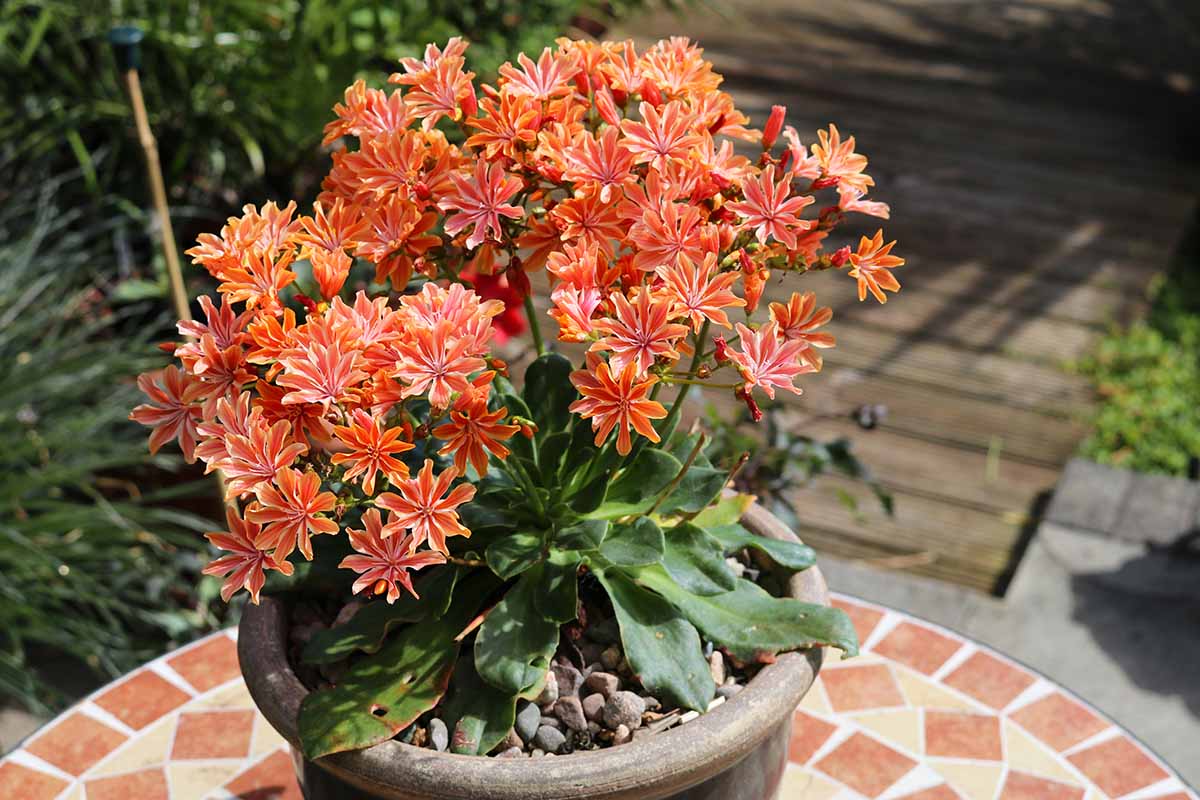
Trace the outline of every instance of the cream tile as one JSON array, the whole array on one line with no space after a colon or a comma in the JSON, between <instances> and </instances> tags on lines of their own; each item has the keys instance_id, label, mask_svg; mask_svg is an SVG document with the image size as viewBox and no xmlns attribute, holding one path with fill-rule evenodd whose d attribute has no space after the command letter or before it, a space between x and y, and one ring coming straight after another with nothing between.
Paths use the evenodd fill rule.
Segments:
<instances>
[{"instance_id":1,"label":"cream tile","mask_svg":"<svg viewBox=\"0 0 1200 800\"><path fill-rule=\"evenodd\" d=\"M948 761L940 759L929 759L928 764L945 778L948 783L968 800L992 800L996 795L1004 768L1001 764L992 764Z\"/></svg>"},{"instance_id":2,"label":"cream tile","mask_svg":"<svg viewBox=\"0 0 1200 800\"><path fill-rule=\"evenodd\" d=\"M188 705L188 710L221 708L222 709L241 709L254 708L254 703L243 680L239 679L222 688L219 688Z\"/></svg>"},{"instance_id":3,"label":"cream tile","mask_svg":"<svg viewBox=\"0 0 1200 800\"><path fill-rule=\"evenodd\" d=\"M818 714L826 715L833 714L823 685L819 679L818 679L802 699L798 707L803 710Z\"/></svg>"},{"instance_id":4,"label":"cream tile","mask_svg":"<svg viewBox=\"0 0 1200 800\"><path fill-rule=\"evenodd\" d=\"M874 732L890 743L895 744L911 755L918 756L922 751L922 737L920 713L915 710L847 715L846 718Z\"/></svg>"},{"instance_id":5,"label":"cream tile","mask_svg":"<svg viewBox=\"0 0 1200 800\"><path fill-rule=\"evenodd\" d=\"M172 800L203 800L237 774L249 762L241 761L231 761L224 763L190 764L175 762L168 765L166 771Z\"/></svg>"},{"instance_id":6,"label":"cream tile","mask_svg":"<svg viewBox=\"0 0 1200 800\"><path fill-rule=\"evenodd\" d=\"M784 774L778 800L829 800L838 792L839 788L836 784L809 771L805 768L793 765L789 765Z\"/></svg>"},{"instance_id":7,"label":"cream tile","mask_svg":"<svg viewBox=\"0 0 1200 800\"><path fill-rule=\"evenodd\" d=\"M1006 745L1006 761L1012 768L1039 776L1077 785L1079 780L1074 772L1066 767L1061 759L1012 722L1006 720L1004 724L1004 733Z\"/></svg>"},{"instance_id":8,"label":"cream tile","mask_svg":"<svg viewBox=\"0 0 1200 800\"><path fill-rule=\"evenodd\" d=\"M935 682L899 665L895 665L893 671L904 695L911 706L921 708L953 709L977 711L982 708L939 686Z\"/></svg>"},{"instance_id":9,"label":"cream tile","mask_svg":"<svg viewBox=\"0 0 1200 800\"><path fill-rule=\"evenodd\" d=\"M279 748L287 746L287 743L261 715L256 715L251 743L249 758L254 759Z\"/></svg>"},{"instance_id":10,"label":"cream tile","mask_svg":"<svg viewBox=\"0 0 1200 800\"><path fill-rule=\"evenodd\" d=\"M88 773L89 777L106 776L139 770L163 763L167 760L168 750L173 738L179 714L171 714L137 735Z\"/></svg>"}]
</instances>

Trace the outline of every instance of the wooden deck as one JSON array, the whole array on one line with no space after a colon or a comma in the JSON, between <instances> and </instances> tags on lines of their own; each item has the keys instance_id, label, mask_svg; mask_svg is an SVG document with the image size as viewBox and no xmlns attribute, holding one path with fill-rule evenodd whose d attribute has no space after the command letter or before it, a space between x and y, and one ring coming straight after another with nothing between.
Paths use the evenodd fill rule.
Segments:
<instances>
[{"instance_id":1,"label":"wooden deck","mask_svg":"<svg viewBox=\"0 0 1200 800\"><path fill-rule=\"evenodd\" d=\"M910 570L987 591L1001 591L1060 469L1085 434L1092 393L1086 381L1063 370L1063 363L1087 352L1107 323L1138 314L1149 279L1165 267L1194 206L1197 187L1196 69L1159 17L1142 0L1039 0L1035 2L958 2L954 0L718 0L677 17L664 13L626 23L617 36L631 35L641 44L680 33L699 41L743 109L760 125L772 103L784 103L806 142L831 120L856 137L895 219L883 227L909 263L896 272L905 290L885 306L855 301L853 282L843 274L825 274L771 288L782 296L803 284L834 309L838 348L827 353L825 372L806 381L802 407L812 412L848 411L861 403L884 403L890 412L882 427L868 433L837 417L809 423L816 435L849 434L860 453L896 495L896 516L887 520L865 501L857 518L835 501L836 480L823 481L800 496L803 538L829 554L884 563L907 560Z\"/></svg>"}]
</instances>

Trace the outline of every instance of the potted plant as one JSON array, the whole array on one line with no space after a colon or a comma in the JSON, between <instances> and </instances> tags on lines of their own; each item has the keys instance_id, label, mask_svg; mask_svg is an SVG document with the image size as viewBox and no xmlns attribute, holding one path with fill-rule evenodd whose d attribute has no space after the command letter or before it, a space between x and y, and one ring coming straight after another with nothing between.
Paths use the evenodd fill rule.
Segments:
<instances>
[{"instance_id":1,"label":"potted plant","mask_svg":"<svg viewBox=\"0 0 1200 800\"><path fill-rule=\"evenodd\" d=\"M309 797L464 798L770 797L784 769L792 710L814 679L823 645L854 655L858 644L847 617L830 607L811 551L748 497L725 492L735 465L710 463L703 430L679 425L692 385L731 393L756 412L755 392L796 391L795 378L816 371L833 338L818 329L832 316L808 292L771 305L766 322L753 319L770 275L847 268L863 296L898 289L882 233L830 252L824 241L849 212L887 216L887 206L867 199L866 159L831 125L808 151L776 106L761 131L750 128L697 47L682 39L664 40L640 55L632 44L571 41L501 68L499 81L476 92L458 39L402 62L393 93L352 85L325 131L334 163L311 215L296 216L296 205L251 207L188 253L215 278L220 301L199 298L206 320L181 323L176 365L139 379L150 399L132 417L153 427L152 450L171 440L225 479L228 529L208 536L225 553L204 571L225 578L221 596L250 593L239 637L243 674L263 713L291 743ZM529 275L545 276L561 353L546 351ZM495 350L528 328L533 350L517 384ZM737 154L732 140L759 145L757 161ZM806 215L823 190L834 202Z\"/></svg>"}]
</instances>

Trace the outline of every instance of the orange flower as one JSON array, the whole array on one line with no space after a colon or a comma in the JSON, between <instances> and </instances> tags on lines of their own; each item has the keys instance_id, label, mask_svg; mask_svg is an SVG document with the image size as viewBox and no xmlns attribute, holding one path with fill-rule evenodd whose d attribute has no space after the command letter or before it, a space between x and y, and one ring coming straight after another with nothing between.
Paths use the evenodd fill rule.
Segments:
<instances>
[{"instance_id":1,"label":"orange flower","mask_svg":"<svg viewBox=\"0 0 1200 800\"><path fill-rule=\"evenodd\" d=\"M599 192L589 192L580 197L571 197L556 205L551 214L561 232L561 239L586 247L599 246L610 258L614 252L613 240L620 240L625 236L626 228L615 205L602 200Z\"/></svg>"},{"instance_id":2,"label":"orange flower","mask_svg":"<svg viewBox=\"0 0 1200 800\"><path fill-rule=\"evenodd\" d=\"M815 371L812 366L800 360L800 353L807 345L801 341L790 341L781 339L776 324L772 321L755 332L741 323L736 324L741 351L729 350L729 356L739 369L747 391L755 386L761 387L770 399L774 399L776 387L785 389L797 395L803 392L792 383L797 375Z\"/></svg>"},{"instance_id":3,"label":"orange flower","mask_svg":"<svg viewBox=\"0 0 1200 800\"><path fill-rule=\"evenodd\" d=\"M662 264L669 264L681 255L696 261L701 260L704 255L702 240L704 229L703 220L697 207L675 203L666 203L660 209L648 209L643 212L639 221L631 227L629 237L636 247L633 263L637 269L652 271Z\"/></svg>"},{"instance_id":4,"label":"orange flower","mask_svg":"<svg viewBox=\"0 0 1200 800\"><path fill-rule=\"evenodd\" d=\"M333 111L337 118L326 125L322 143L328 145L340 137L348 135L363 139L406 128L414 120L398 90L389 95L382 90L367 88L365 80L359 79L344 91L344 103L335 104Z\"/></svg>"},{"instance_id":5,"label":"orange flower","mask_svg":"<svg viewBox=\"0 0 1200 800\"><path fill-rule=\"evenodd\" d=\"M614 307L614 317L598 319L594 328L608 335L591 346L592 351L612 351L613 370L621 371L629 364L635 365L635 375L641 375L660 357L676 359L680 356L673 346L688 332L687 326L669 322L672 315L671 301L656 298L647 287L637 288L633 304L621 292L615 292L610 296Z\"/></svg>"},{"instance_id":6,"label":"orange flower","mask_svg":"<svg viewBox=\"0 0 1200 800\"><path fill-rule=\"evenodd\" d=\"M858 280L858 299L864 301L868 290L881 303L885 303L887 299L883 291L899 292L900 284L890 270L905 263L904 259L889 254L896 242L883 243L883 232L880 228L872 238L861 237L857 252L851 253L849 259L852 267L848 274Z\"/></svg>"},{"instance_id":7,"label":"orange flower","mask_svg":"<svg viewBox=\"0 0 1200 800\"><path fill-rule=\"evenodd\" d=\"M702 264L698 266L685 255L680 255L674 264L659 265L656 272L664 281L663 294L675 302L675 314L685 314L690 318L694 331L699 332L705 319L727 328L732 327L726 314L722 309L730 307L742 307L746 302L732 293L730 289L739 276L737 272L713 274L717 269L715 253L705 254Z\"/></svg>"},{"instance_id":8,"label":"orange flower","mask_svg":"<svg viewBox=\"0 0 1200 800\"><path fill-rule=\"evenodd\" d=\"M828 132L822 130L818 132L819 142L811 146L812 153L817 158L824 175L837 181L838 188L855 192L859 196L865 195L870 187L874 185L874 180L863 172L869 162L865 156L855 153L855 138L851 135L844 143L835 124L830 124Z\"/></svg>"},{"instance_id":9,"label":"orange flower","mask_svg":"<svg viewBox=\"0 0 1200 800\"><path fill-rule=\"evenodd\" d=\"M297 458L308 450L307 443L295 441L291 421L282 420L269 424L261 416L250 418L248 435L240 435L229 431L225 432L225 444L226 456L214 465L223 471L227 480L227 499L253 492L261 483L270 481L282 469L291 465Z\"/></svg>"},{"instance_id":10,"label":"orange flower","mask_svg":"<svg viewBox=\"0 0 1200 800\"><path fill-rule=\"evenodd\" d=\"M642 121L622 120L621 129L626 136L625 144L633 154L636 163L650 163L653 169L661 171L671 159L685 159L691 149L700 145L703 140L696 130L695 118L680 101L672 101L664 106L661 113L649 103L641 102L639 109Z\"/></svg>"},{"instance_id":11,"label":"orange flower","mask_svg":"<svg viewBox=\"0 0 1200 800\"><path fill-rule=\"evenodd\" d=\"M343 198L336 198L327 213L324 205L319 200L313 203L314 216L300 216L299 222L303 232L294 235L294 241L301 246L301 257L309 257L313 251L323 251L329 253L355 247L359 238L367 228L367 223L360 208L345 202Z\"/></svg>"},{"instance_id":12,"label":"orange flower","mask_svg":"<svg viewBox=\"0 0 1200 800\"><path fill-rule=\"evenodd\" d=\"M792 293L787 304L771 303L769 310L771 320L775 323L781 336L787 340L802 341L807 345L799 354L799 359L820 371L822 364L822 357L814 348L830 348L836 346L835 337L826 333L817 333L816 330L829 322L832 318L832 310L827 307L817 308L814 292Z\"/></svg>"},{"instance_id":13,"label":"orange flower","mask_svg":"<svg viewBox=\"0 0 1200 800\"><path fill-rule=\"evenodd\" d=\"M284 404L303 403L320 404L326 410L333 404L352 401L356 398L355 388L370 376L358 367L359 353L336 342L325 345L313 342L306 347L290 351L279 360L285 370L277 379L277 383L291 390L283 400Z\"/></svg>"},{"instance_id":14,"label":"orange flower","mask_svg":"<svg viewBox=\"0 0 1200 800\"><path fill-rule=\"evenodd\" d=\"M347 529L351 545L358 554L345 557L338 567L352 570L360 574L352 586L352 591L357 594L376 587L381 580L386 587L386 600L390 605L401 596L397 583L414 597L418 596L412 585L410 571L445 562L445 554L435 551L416 552L412 535L395 535L403 530L394 522L383 524L378 509L369 509L363 515L364 530Z\"/></svg>"},{"instance_id":15,"label":"orange flower","mask_svg":"<svg viewBox=\"0 0 1200 800\"><path fill-rule=\"evenodd\" d=\"M332 299L338 296L348 276L353 260L341 249L335 251L313 250L310 254L310 262L321 296L327 299Z\"/></svg>"},{"instance_id":16,"label":"orange flower","mask_svg":"<svg viewBox=\"0 0 1200 800\"><path fill-rule=\"evenodd\" d=\"M474 99L474 90L471 81L475 73L463 71L464 58L445 54L432 66L411 76L413 88L404 98L413 116L422 120L422 129L429 132L441 118L448 117L456 121L463 119L463 106Z\"/></svg>"},{"instance_id":17,"label":"orange flower","mask_svg":"<svg viewBox=\"0 0 1200 800\"><path fill-rule=\"evenodd\" d=\"M307 560L312 560L311 535L336 533L339 529L337 522L319 515L335 508L337 500L333 493L320 491L321 479L312 471L301 472L286 467L276 473L274 485L262 482L255 489L257 503L251 505L246 514L248 520L269 525L262 535L262 542L274 548L277 562L287 558L297 547Z\"/></svg>"},{"instance_id":18,"label":"orange flower","mask_svg":"<svg viewBox=\"0 0 1200 800\"><path fill-rule=\"evenodd\" d=\"M582 132L577 138L574 145L564 151L567 164L563 177L585 188L599 187L599 200L607 204L614 199L614 189L619 197L622 186L631 179L631 172L634 162L633 152L620 142L620 129L610 125L598 139L589 132Z\"/></svg>"},{"instance_id":19,"label":"orange flower","mask_svg":"<svg viewBox=\"0 0 1200 800\"><path fill-rule=\"evenodd\" d=\"M481 147L488 159L494 159L500 154L516 160L521 150L536 143L541 120L539 111L531 97L504 90L500 96L499 105L489 98L482 99L484 114L481 118L467 120L467 125L481 131L467 138L467 147Z\"/></svg>"},{"instance_id":20,"label":"orange flower","mask_svg":"<svg viewBox=\"0 0 1200 800\"><path fill-rule=\"evenodd\" d=\"M349 426L335 426L333 430L335 437L343 444L350 448L350 452L337 452L331 458L333 465L350 464L343 477L348 481L360 476L363 492L368 496L374 494L376 473L382 472L393 485L409 476L408 467L394 456L413 449L414 445L402 439L404 432L400 427L385 429L381 420L360 409L355 409Z\"/></svg>"},{"instance_id":21,"label":"orange flower","mask_svg":"<svg viewBox=\"0 0 1200 800\"><path fill-rule=\"evenodd\" d=\"M221 599L226 602L238 591L244 589L250 594L251 602L257 605L260 601L260 593L265 584L267 570L274 569L289 577L294 572L293 564L285 560L276 561L267 547L263 547L262 526L256 522L242 519L235 507L227 506L226 513L228 531L206 533L205 537L215 546L229 553L216 559L202 569L202 574L216 576L226 576L220 591Z\"/></svg>"},{"instance_id":22,"label":"orange flower","mask_svg":"<svg viewBox=\"0 0 1200 800\"><path fill-rule=\"evenodd\" d=\"M403 290L412 274L412 259L423 254L430 248L440 244L441 240L437 235L427 233L437 220L437 214L430 212L423 214L415 204L403 195L392 195L372 209L368 216L369 228L362 233L355 254L376 263L376 282L390 281L396 290Z\"/></svg>"},{"instance_id":23,"label":"orange flower","mask_svg":"<svg viewBox=\"0 0 1200 800\"><path fill-rule=\"evenodd\" d=\"M745 201L729 203L726 207L746 219L746 225L753 228L759 244L765 244L769 235L792 250L796 247L796 233L806 231L815 226L817 221L801 219L799 214L805 207L815 202L814 198L802 195L789 198L790 190L790 178L786 177L777 184L774 180L775 172L774 165L768 165L756 181L747 181L743 187Z\"/></svg>"},{"instance_id":24,"label":"orange flower","mask_svg":"<svg viewBox=\"0 0 1200 800\"><path fill-rule=\"evenodd\" d=\"M452 536L470 536L470 531L460 523L456 508L474 497L476 487L462 483L450 491L450 486L459 473L455 468L446 468L434 479L432 460L426 459L417 477L399 482L396 486L400 494L390 492L379 495L375 504L394 513L393 524L399 527L411 529L413 549L427 542L431 548L442 553L447 553L446 539Z\"/></svg>"},{"instance_id":25,"label":"orange flower","mask_svg":"<svg viewBox=\"0 0 1200 800\"><path fill-rule=\"evenodd\" d=\"M130 415L131 420L153 428L149 440L150 453L155 453L168 441L177 440L187 463L194 463L197 438L197 423L202 417L201 407L196 403L206 395L207 388L200 380L171 365L159 371L145 373L138 377L138 387L151 401L135 408Z\"/></svg>"},{"instance_id":26,"label":"orange flower","mask_svg":"<svg viewBox=\"0 0 1200 800\"><path fill-rule=\"evenodd\" d=\"M525 53L517 55L521 70L516 69L510 62L499 67L498 74L507 81L501 87L512 93L527 96L535 100L548 100L563 94L569 94L574 90L570 80L580 70L574 59L553 53L549 47L546 47L535 64Z\"/></svg>"},{"instance_id":27,"label":"orange flower","mask_svg":"<svg viewBox=\"0 0 1200 800\"><path fill-rule=\"evenodd\" d=\"M259 380L255 387L258 393L256 408L269 424L285 419L291 426L294 441L306 445L310 438L319 442L327 440L331 433L331 425L325 420L323 407L319 404L307 403L284 403L289 390L264 380Z\"/></svg>"},{"instance_id":28,"label":"orange flower","mask_svg":"<svg viewBox=\"0 0 1200 800\"><path fill-rule=\"evenodd\" d=\"M501 423L508 415L507 407L488 411L488 390L495 373L490 371L474 381L471 389L460 395L449 415L449 421L433 430L433 435L448 442L438 453L445 455L453 454L455 467L460 474L465 474L468 461L473 466L477 475L482 476L487 474L489 452L502 460L511 453L501 442L509 439L520 430L519 426Z\"/></svg>"},{"instance_id":29,"label":"orange flower","mask_svg":"<svg viewBox=\"0 0 1200 800\"><path fill-rule=\"evenodd\" d=\"M666 409L658 402L648 399L649 392L658 380L652 376L639 381L636 363L630 361L615 378L608 363L589 353L587 369L576 371L569 378L582 397L570 405L570 410L585 419L591 419L597 447L606 441L614 428L618 428L617 449L619 454L627 455L632 449L630 427L656 444L661 438L653 427L652 420L666 418Z\"/></svg>"},{"instance_id":30,"label":"orange flower","mask_svg":"<svg viewBox=\"0 0 1200 800\"><path fill-rule=\"evenodd\" d=\"M244 254L240 266L222 272L223 281L216 289L231 302L244 302L247 309L259 307L267 314L278 315L282 310L278 292L296 280L296 274L289 268L294 259L294 252L286 251L277 258L252 252Z\"/></svg>"},{"instance_id":31,"label":"orange flower","mask_svg":"<svg viewBox=\"0 0 1200 800\"><path fill-rule=\"evenodd\" d=\"M473 249L489 238L502 243L505 237L500 217L519 220L525 213L521 207L505 203L523 187L520 178L507 174L503 168L480 159L476 164L473 181L456 173L449 175L455 187L438 204L443 211L455 211L460 212L446 219L445 227L448 234L455 236L469 225L473 225L473 231L466 240L467 249Z\"/></svg>"},{"instance_id":32,"label":"orange flower","mask_svg":"<svg viewBox=\"0 0 1200 800\"><path fill-rule=\"evenodd\" d=\"M402 341L397 345L398 359L394 376L409 385L403 390L403 397L426 395L434 408L448 408L453 393L465 391L470 385L467 375L485 367L483 359L470 355L468 349L472 343L468 337L455 336L452 322L444 320L431 327L417 328L411 332L411 340Z\"/></svg>"}]
</instances>

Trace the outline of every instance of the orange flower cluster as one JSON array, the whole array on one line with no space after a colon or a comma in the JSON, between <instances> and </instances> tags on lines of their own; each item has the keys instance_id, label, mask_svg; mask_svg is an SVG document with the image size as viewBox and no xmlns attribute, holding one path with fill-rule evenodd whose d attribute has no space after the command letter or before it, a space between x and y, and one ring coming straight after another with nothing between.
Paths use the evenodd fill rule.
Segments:
<instances>
[{"instance_id":1,"label":"orange flower cluster","mask_svg":"<svg viewBox=\"0 0 1200 800\"><path fill-rule=\"evenodd\" d=\"M902 264L879 233L857 246L824 253L824 241L849 212L888 218L888 206L865 198L874 180L864 172L868 160L832 125L807 149L776 106L761 130L752 129L697 46L681 38L665 39L639 55L631 42L569 41L502 67L495 85L476 86L463 58L468 45L457 38L400 64L390 91L351 85L324 132L334 162L310 215L298 215L296 204L248 206L216 235L205 233L188 253L216 279L220 302L199 298L205 321L179 323L178 365L140 378L148 400L131 417L152 427L151 450L175 439L189 460L200 459L227 480L230 530L209 537L228 553L205 571L227 576L223 596L245 587L256 601L267 569L290 573L292 552L312 558L311 536L339 532L341 514L351 506L378 506L362 514L364 528L347 534L357 553L342 563L362 575L355 588L398 597L397 585L412 591L408 571L447 557L447 537L469 535L454 509L474 495L465 477L510 454L504 442L529 426L494 401L489 350L495 336L522 329L521 306L531 310L529 272L546 269L559 340L588 345L586 365L570 377L580 396L570 408L592 424L597 442L630 453L633 433L658 442L653 422L669 415L656 396L663 383L701 384L727 368L737 376L724 384L755 409L751 390L800 392L793 380L822 366L817 349L835 344L820 328L832 315L808 293L771 305L769 323L749 322L772 274L843 268L881 302L900 287L890 270ZM430 437L454 463L436 475L428 459L413 479L405 454ZM707 342L711 325L732 330L734 340ZM759 147L755 160L739 153L734 142ZM837 199L814 211L823 189ZM356 263L374 271L351 282Z\"/></svg>"}]
</instances>

